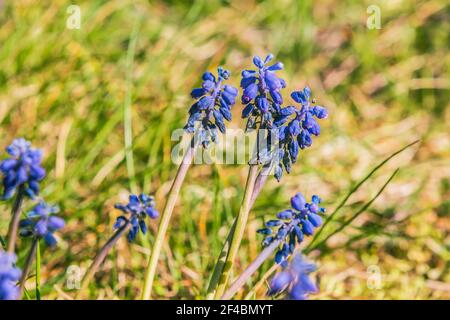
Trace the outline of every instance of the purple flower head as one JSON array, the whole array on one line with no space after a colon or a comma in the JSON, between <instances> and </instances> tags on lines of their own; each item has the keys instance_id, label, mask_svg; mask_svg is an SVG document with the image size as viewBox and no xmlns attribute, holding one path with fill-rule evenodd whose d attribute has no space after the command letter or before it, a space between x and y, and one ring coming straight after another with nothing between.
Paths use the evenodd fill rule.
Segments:
<instances>
[{"instance_id":1,"label":"purple flower head","mask_svg":"<svg viewBox=\"0 0 450 320\"><path fill-rule=\"evenodd\" d=\"M312 137L320 135L320 127L316 119L322 119L328 116L327 110L323 107L315 104L315 100L311 98L311 91L307 86L301 91L294 91L291 95L294 101L300 104L300 108L289 106L281 110L280 116L276 118L275 122L278 127L279 149L279 157L280 161L275 170L275 176L278 181L280 180L283 172L283 165L286 172L290 173L292 163L297 161L299 150L312 146Z\"/></svg>"},{"instance_id":2,"label":"purple flower head","mask_svg":"<svg viewBox=\"0 0 450 320\"><path fill-rule=\"evenodd\" d=\"M46 174L45 170L41 167L42 153L39 149L32 148L30 142L22 138L14 140L6 149L6 152L11 156L0 163L0 170L3 175L3 186L4 188L2 198L7 199L11 198L17 190L19 186L23 186L25 194L32 198L39 193L39 182L44 178Z\"/></svg>"},{"instance_id":3,"label":"purple flower head","mask_svg":"<svg viewBox=\"0 0 450 320\"><path fill-rule=\"evenodd\" d=\"M255 129L258 121L260 121L260 128L264 129L273 127L274 118L278 117L283 99L280 90L286 87L285 81L277 76L275 72L284 68L281 62L270 65L268 65L273 58L273 54L268 54L264 60L257 56L253 57L253 62L258 70L246 70L242 71L242 78L240 86L243 90L241 101L245 106L242 112L242 118L248 118L246 129Z\"/></svg>"},{"instance_id":4,"label":"purple flower head","mask_svg":"<svg viewBox=\"0 0 450 320\"><path fill-rule=\"evenodd\" d=\"M0 300L15 300L19 298L19 289L16 284L19 280L21 276L21 271L15 266L16 260L16 256L13 254L4 252L0 252Z\"/></svg>"},{"instance_id":5,"label":"purple flower head","mask_svg":"<svg viewBox=\"0 0 450 320\"><path fill-rule=\"evenodd\" d=\"M309 293L315 293L319 290L316 285L309 277L310 273L316 270L316 266L312 263L307 262L300 254L297 254L286 268L282 271L276 274L271 281L270 288L268 295L273 296L285 292L288 298L294 300L306 300Z\"/></svg>"},{"instance_id":6,"label":"purple flower head","mask_svg":"<svg viewBox=\"0 0 450 320\"><path fill-rule=\"evenodd\" d=\"M33 207L33 209L27 213L27 218L20 221L20 235L24 237L34 237L43 238L47 245L54 247L57 242L53 234L54 232L63 228L65 224L64 220L60 217L54 215L59 212L59 208L48 204L42 201Z\"/></svg>"},{"instance_id":7,"label":"purple flower head","mask_svg":"<svg viewBox=\"0 0 450 320\"><path fill-rule=\"evenodd\" d=\"M187 123L184 128L186 131L191 133L195 131L195 123L199 122L201 125L199 132L202 145L206 148L211 141L216 143L217 139L217 129L224 134L226 130L225 120L230 121L232 117L231 112L231 107L235 104L238 93L237 88L227 85L223 85L224 80L227 80L230 76L230 72L220 67L219 66L217 79L211 72L205 72L202 78L203 82L201 88L196 88L192 90L191 95L196 101L191 107L189 111L189 117Z\"/></svg>"},{"instance_id":8,"label":"purple flower head","mask_svg":"<svg viewBox=\"0 0 450 320\"><path fill-rule=\"evenodd\" d=\"M292 208L282 211L277 214L277 219L270 220L265 223L265 227L256 231L266 236L262 243L264 246L268 246L274 241L280 241L280 245L275 257L275 262L281 264L286 263L288 257L294 252L296 242L300 244L303 240L305 235L309 236L313 234L315 229L322 224L322 219L321 214L325 213L325 208L320 207L321 199L316 195L313 196L311 202L307 203L304 197L300 192L290 199Z\"/></svg>"},{"instance_id":9,"label":"purple flower head","mask_svg":"<svg viewBox=\"0 0 450 320\"><path fill-rule=\"evenodd\" d=\"M141 194L138 196L133 194L129 196L129 203L125 205L123 204L116 204L114 208L121 210L123 213L130 214L130 218L127 218L123 215L119 216L116 221L113 227L115 229L121 228L123 226L127 223L131 223L131 227L129 232L127 236L128 241L133 241L136 237L140 229L144 235L147 231L146 218L148 216L152 219L156 219L159 215L158 211L155 208L155 202L153 197L145 194Z\"/></svg>"}]
</instances>

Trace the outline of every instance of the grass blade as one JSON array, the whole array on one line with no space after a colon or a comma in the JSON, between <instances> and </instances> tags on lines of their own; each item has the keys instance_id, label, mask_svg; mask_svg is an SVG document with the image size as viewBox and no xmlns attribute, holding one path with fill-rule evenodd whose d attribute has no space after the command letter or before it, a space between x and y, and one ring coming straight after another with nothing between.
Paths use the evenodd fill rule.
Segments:
<instances>
[{"instance_id":1,"label":"grass blade","mask_svg":"<svg viewBox=\"0 0 450 320\"><path fill-rule=\"evenodd\" d=\"M306 250L310 250L312 246L317 240L325 228L333 219L339 211L346 203L352 194L354 193L374 174L390 160L397 155L401 153L405 150L419 142L421 140L416 140L411 143L400 149L389 156L372 169L368 174L353 187L336 208L332 213L328 216L323 225L314 236L306 249Z\"/></svg>"},{"instance_id":2,"label":"grass blade","mask_svg":"<svg viewBox=\"0 0 450 320\"><path fill-rule=\"evenodd\" d=\"M373 198L364 205L350 218L343 223L334 231L327 236L321 241L316 245L314 246L309 245L305 250L305 253L307 253L314 249L319 247L326 243L331 237L339 232L340 232L345 228L352 222L361 214L367 210L372 204L381 194L387 186L392 180L398 172L399 168L394 171L394 172L385 183L382 187Z\"/></svg>"}]
</instances>

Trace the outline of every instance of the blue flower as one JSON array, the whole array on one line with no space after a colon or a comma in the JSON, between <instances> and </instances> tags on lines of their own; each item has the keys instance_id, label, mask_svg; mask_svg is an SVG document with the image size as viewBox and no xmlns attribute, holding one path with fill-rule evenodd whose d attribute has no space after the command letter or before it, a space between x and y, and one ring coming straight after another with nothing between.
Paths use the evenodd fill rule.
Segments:
<instances>
[{"instance_id":1,"label":"blue flower","mask_svg":"<svg viewBox=\"0 0 450 320\"><path fill-rule=\"evenodd\" d=\"M191 133L195 131L195 123L200 121L201 125L199 132L202 145L206 148L211 141L216 143L217 139L217 129L224 134L226 130L225 120L230 121L232 117L231 108L235 103L238 92L237 88L227 85L223 85L223 81L230 77L230 72L220 67L219 66L217 79L211 72L205 72L202 78L203 82L201 88L196 88L192 90L191 95L196 101L191 107L189 111L189 117L187 123L184 128L186 131Z\"/></svg>"},{"instance_id":2,"label":"blue flower","mask_svg":"<svg viewBox=\"0 0 450 320\"><path fill-rule=\"evenodd\" d=\"M256 232L267 236L262 242L263 246L268 246L274 241L280 241L280 246L275 256L275 262L281 264L286 263L287 258L294 252L296 242L300 244L303 240L305 235L309 236L313 234L315 229L322 224L321 214L325 213L325 208L320 207L321 199L316 195L313 196L311 202L307 203L304 197L300 192L290 199L292 208L279 212L276 219L271 220L265 223L265 227Z\"/></svg>"},{"instance_id":3,"label":"blue flower","mask_svg":"<svg viewBox=\"0 0 450 320\"><path fill-rule=\"evenodd\" d=\"M286 292L289 299L296 300L305 300L310 293L315 293L319 290L316 285L309 277L310 273L316 270L316 266L312 263L307 262L299 253L298 255L294 256L288 267L285 267L284 270L275 275L270 284L270 289L268 293L271 296Z\"/></svg>"},{"instance_id":4,"label":"blue flower","mask_svg":"<svg viewBox=\"0 0 450 320\"><path fill-rule=\"evenodd\" d=\"M15 300L19 298L20 291L16 284L20 279L21 275L21 271L15 266L16 260L16 256L13 254L4 252L0 252L0 300Z\"/></svg>"},{"instance_id":5,"label":"blue flower","mask_svg":"<svg viewBox=\"0 0 450 320\"><path fill-rule=\"evenodd\" d=\"M34 237L43 238L47 245L52 247L56 245L57 241L53 235L54 232L63 228L65 224L64 220L60 217L54 215L59 212L59 208L48 204L42 201L35 205L32 210L27 213L27 218L20 221L20 235L24 237L28 237L32 236Z\"/></svg>"},{"instance_id":6,"label":"blue flower","mask_svg":"<svg viewBox=\"0 0 450 320\"><path fill-rule=\"evenodd\" d=\"M4 188L2 198L7 199L11 198L17 190L19 186L23 186L25 194L32 198L39 193L39 182L44 178L46 174L45 170L41 167L42 155L41 150L32 148L30 143L22 138L14 140L11 145L6 148L6 152L11 156L0 163L0 170L3 175L3 184Z\"/></svg>"},{"instance_id":7,"label":"blue flower","mask_svg":"<svg viewBox=\"0 0 450 320\"><path fill-rule=\"evenodd\" d=\"M295 102L300 103L301 106L298 110L295 106L290 106L282 109L281 115L276 118L275 122L279 127L278 131L279 147L280 151L279 156L280 161L275 169L275 176L279 182L280 178L281 180L283 165L286 172L290 173L292 163L296 163L299 153L299 149L303 149L312 146L312 136L318 136L320 133L320 127L316 119L322 119L328 116L327 110L323 107L315 104L315 100L311 98L311 91L307 86L301 91L296 91L292 92L291 96Z\"/></svg>"},{"instance_id":8,"label":"blue flower","mask_svg":"<svg viewBox=\"0 0 450 320\"><path fill-rule=\"evenodd\" d=\"M120 228L126 224L131 222L131 227L129 232L127 236L128 241L133 241L136 237L140 229L144 235L145 233L146 235L147 227L145 219L148 215L152 219L156 219L159 215L158 211L155 209L155 205L154 198L145 194L141 194L138 196L133 194L129 196L129 203L125 205L121 204L116 204L114 208L121 210L123 213L130 214L130 218L126 218L123 214L117 218L113 228L116 229Z\"/></svg>"},{"instance_id":9,"label":"blue flower","mask_svg":"<svg viewBox=\"0 0 450 320\"><path fill-rule=\"evenodd\" d=\"M242 71L242 78L240 86L243 90L241 101L245 106L242 112L242 118L248 118L246 129L255 129L259 120L261 129L273 128L273 124L274 118L278 117L283 100L280 90L286 86L285 81L277 76L274 72L283 69L283 64L278 62L269 66L268 63L273 59L273 55L269 53L264 60L257 56L253 57L253 62L258 70L246 70Z\"/></svg>"}]
</instances>

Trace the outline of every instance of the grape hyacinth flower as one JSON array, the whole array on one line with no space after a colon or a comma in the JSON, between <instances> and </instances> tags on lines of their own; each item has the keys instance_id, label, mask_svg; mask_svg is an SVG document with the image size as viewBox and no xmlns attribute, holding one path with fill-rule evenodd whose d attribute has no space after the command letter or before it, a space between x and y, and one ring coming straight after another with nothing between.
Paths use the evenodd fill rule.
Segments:
<instances>
[{"instance_id":1,"label":"grape hyacinth flower","mask_svg":"<svg viewBox=\"0 0 450 320\"><path fill-rule=\"evenodd\" d=\"M275 275L270 284L270 289L268 293L269 296L273 296L285 292L287 293L287 297L292 300L305 300L310 293L316 293L318 290L316 285L309 277L309 273L310 273L316 270L315 264L307 262L300 253L294 257L288 267Z\"/></svg>"},{"instance_id":2,"label":"grape hyacinth flower","mask_svg":"<svg viewBox=\"0 0 450 320\"><path fill-rule=\"evenodd\" d=\"M277 76L275 72L283 69L283 64L278 62L269 66L267 64L273 59L273 55L269 53L264 60L257 56L253 57L253 63L257 68L257 70L244 70L242 73L241 87L244 89L241 99L243 105L245 106L242 112L242 118L248 118L246 130L255 129L259 120L261 129L269 129L273 127L274 117L278 115L281 110L281 106L283 99L280 90L286 87L285 81Z\"/></svg>"},{"instance_id":3,"label":"grape hyacinth flower","mask_svg":"<svg viewBox=\"0 0 450 320\"><path fill-rule=\"evenodd\" d=\"M191 107L189 111L189 117L187 123L184 128L187 132L191 133L195 131L195 122L201 122L200 132L200 141L205 148L208 147L209 143L217 141L217 128L223 133L226 131L225 120L230 121L232 117L231 108L235 103L238 92L237 88L227 85L223 85L223 81L229 79L230 75L229 71L219 67L217 79L211 72L205 72L202 77L202 87L193 89L191 95L196 101Z\"/></svg>"},{"instance_id":4,"label":"grape hyacinth flower","mask_svg":"<svg viewBox=\"0 0 450 320\"><path fill-rule=\"evenodd\" d=\"M301 193L297 193L291 200L292 209L286 210L278 213L277 218L266 222L266 227L256 231L267 236L263 241L264 248L259 254L235 280L221 297L221 299L231 299L234 294L239 290L258 269L263 263L272 257L275 251L275 262L285 268L288 266L288 257L294 252L296 243L301 243L305 235L311 235L314 231L314 229L322 224L322 220L319 214L324 213L325 209L319 206L321 201L319 197L314 194L311 203L307 203L305 199Z\"/></svg>"},{"instance_id":5,"label":"grape hyacinth flower","mask_svg":"<svg viewBox=\"0 0 450 320\"><path fill-rule=\"evenodd\" d=\"M205 72L202 77L203 80L201 88L192 89L191 96L197 101L190 107L188 121L184 128L186 132L195 134L191 141L190 147L185 154L170 189L164 209L163 209L153 249L149 258L141 298L144 300L150 299L159 257L177 198L189 167L194 157L195 151L199 143L206 149L211 142L217 142L217 129L223 133L226 131L225 124L225 120L230 121L232 117L231 108L235 103L238 92L237 88L227 85L222 86L223 81L229 79L230 75L229 71L219 67L217 79L211 72ZM196 131L196 122L201 123Z\"/></svg>"},{"instance_id":6,"label":"grape hyacinth flower","mask_svg":"<svg viewBox=\"0 0 450 320\"><path fill-rule=\"evenodd\" d=\"M23 186L24 193L33 199L39 192L39 182L44 178L46 174L45 170L41 167L42 155L42 151L31 147L31 143L21 137L13 141L6 149L6 152L11 156L0 163L0 170L4 176L3 181L4 188L2 198L7 199L11 198L17 190L19 186Z\"/></svg>"},{"instance_id":7,"label":"grape hyacinth flower","mask_svg":"<svg viewBox=\"0 0 450 320\"><path fill-rule=\"evenodd\" d=\"M4 252L0 252L0 300L14 300L19 299L20 291L16 284L19 280L21 276L21 271L16 266L15 268L16 258L15 254Z\"/></svg>"},{"instance_id":8,"label":"grape hyacinth flower","mask_svg":"<svg viewBox=\"0 0 450 320\"><path fill-rule=\"evenodd\" d=\"M54 215L59 212L59 208L48 204L42 201L35 205L31 211L27 213L27 218L20 221L20 235L24 237L28 237L43 238L47 245L51 247L55 246L57 242L53 234L54 232L63 228L65 224L64 220L60 217Z\"/></svg>"},{"instance_id":9,"label":"grape hyacinth flower","mask_svg":"<svg viewBox=\"0 0 450 320\"><path fill-rule=\"evenodd\" d=\"M241 101L244 106L242 113L242 118L248 118L245 131L257 129L256 158L249 161L249 170L243 198L238 214L229 235L216 263L208 288L208 298L220 298L224 293L237 252L241 242L250 210L253 204L253 200L259 192L265 178L262 178L259 166L261 164L270 166L272 158L271 153L272 144L270 143L272 139L271 129L273 129L273 120L281 111L281 106L283 99L280 92L286 85L285 81L276 75L276 71L281 70L284 65L280 62L270 65L269 62L273 60L273 55L269 53L264 60L257 56L253 57L253 63L258 70L243 70L240 87L244 89L241 97ZM231 267L224 268L225 264ZM264 136L262 142L260 136ZM263 140L268 142L263 144ZM257 183L258 178L261 182Z\"/></svg>"},{"instance_id":10,"label":"grape hyacinth flower","mask_svg":"<svg viewBox=\"0 0 450 320\"><path fill-rule=\"evenodd\" d=\"M294 252L296 242L300 244L303 240L305 235L309 236L313 234L315 228L319 227L322 223L322 219L320 215L325 212L325 208L320 207L321 200L317 195L313 195L311 203L307 203L304 197L301 193L297 193L291 200L291 209L285 210L277 214L277 219L270 220L265 223L265 228L259 229L257 232L266 236L262 243L265 247L276 241L280 242L279 249L275 256L275 262L281 264L286 264L288 256Z\"/></svg>"},{"instance_id":11,"label":"grape hyacinth flower","mask_svg":"<svg viewBox=\"0 0 450 320\"><path fill-rule=\"evenodd\" d=\"M138 196L133 194L129 196L129 203L125 205L121 204L116 204L115 208L120 210L126 214L131 214L129 219L122 215L117 218L115 223L113 227L115 229L119 229L128 222L131 222L131 227L126 239L131 242L134 241L140 229L143 234L147 233L146 217L148 216L152 219L156 219L159 215L158 211L155 208L155 202L153 197L145 194L141 194Z\"/></svg>"},{"instance_id":12,"label":"grape hyacinth flower","mask_svg":"<svg viewBox=\"0 0 450 320\"><path fill-rule=\"evenodd\" d=\"M155 202L153 197L146 194L141 194L138 196L131 193L128 204L116 204L115 208L121 211L125 214L130 214L128 218L124 215L119 216L114 223L113 229L117 229L114 233L98 252L84 275L79 289L74 299L81 299L83 296L90 282L106 257L110 251L121 237L128 231L127 238L129 242L134 241L140 230L145 234L147 232L146 217L148 216L153 219L156 219L159 215L158 211L155 208Z\"/></svg>"},{"instance_id":13,"label":"grape hyacinth flower","mask_svg":"<svg viewBox=\"0 0 450 320\"><path fill-rule=\"evenodd\" d=\"M326 108L315 104L315 99L311 99L311 91L309 87L305 87L302 91L294 91L291 95L294 101L301 104L300 110L293 106L289 106L281 110L282 114L275 122L279 129L278 137L279 141L279 159L283 160L275 167L275 176L278 181L282 178L282 164L288 174L291 170L291 164L296 162L298 157L299 149L303 149L312 146L312 135L317 136L320 134L320 127L316 119L325 119L328 115ZM289 120L291 121L286 125L283 125Z\"/></svg>"}]
</instances>

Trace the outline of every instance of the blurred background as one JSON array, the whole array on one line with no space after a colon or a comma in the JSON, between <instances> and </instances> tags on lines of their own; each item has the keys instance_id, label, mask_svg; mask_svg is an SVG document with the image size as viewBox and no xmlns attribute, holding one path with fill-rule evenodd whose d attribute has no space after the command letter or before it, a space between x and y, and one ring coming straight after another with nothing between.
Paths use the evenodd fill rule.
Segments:
<instances>
[{"instance_id":1,"label":"blurred background","mask_svg":"<svg viewBox=\"0 0 450 320\"><path fill-rule=\"evenodd\" d=\"M193 2L128 0L104 1L37 1L3 1L0 13L0 159L5 157L4 148L16 137L25 137L45 152L44 166L48 172L41 195L48 201L59 205L67 222L57 249L42 251L42 294L45 299L69 299L74 293L67 285L67 267L86 268L98 249L112 233L112 224L119 213L113 207L114 203L126 201L129 191L154 193L160 212L177 167L171 161L171 131L184 126L191 101L189 94L205 70L215 71L220 64L232 72L231 84L239 86L241 69L250 67L252 55L272 53L286 66L280 74L289 84L284 92L286 101L290 91L309 85L318 102L328 108L330 116L321 122L322 132L310 149L301 152L299 161L280 183L270 178L251 214L236 271L241 271L259 252L261 238L255 233L264 221L288 206L290 197L297 192L310 196L320 194L328 211L332 212L353 186L389 155L420 138L418 143L394 157L359 188L323 232L324 236L337 229L372 198L397 168L399 172L370 207L307 256L319 265L316 277L321 291L311 299L450 299L449 251L450 245L450 80L449 76L450 8L446 0L410 1L309 1L233 1L198 0ZM154 292L157 299L203 298L214 263L241 201L247 170L246 165L194 165L189 172L176 207L159 267ZM106 260L90 291L90 299L133 299L137 297L158 221L152 221L149 235L130 245L123 238ZM369 5L379 6L381 14L381 29L369 29L366 25ZM6 234L11 203L1 203L0 208L0 235ZM243 128L245 123L240 117L242 106L237 102L229 128ZM266 262L238 298L242 298L274 262ZM81 21L80 29L72 28L73 11L67 10L71 4L79 5ZM267 286L263 283L252 297L264 299ZM124 127L132 132L131 150L126 148ZM23 261L29 242L21 241L19 266ZM126 152L133 157L133 167L127 169L125 157ZM369 286L374 270L381 286Z\"/></svg>"}]
</instances>

